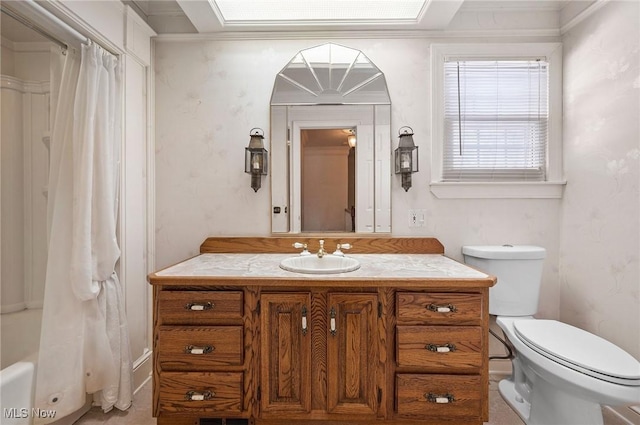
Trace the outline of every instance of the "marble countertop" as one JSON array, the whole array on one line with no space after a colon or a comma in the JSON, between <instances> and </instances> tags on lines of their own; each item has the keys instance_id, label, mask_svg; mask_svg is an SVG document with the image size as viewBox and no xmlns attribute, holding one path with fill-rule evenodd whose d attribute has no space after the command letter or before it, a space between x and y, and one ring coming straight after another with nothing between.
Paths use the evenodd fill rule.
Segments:
<instances>
[{"instance_id":1,"label":"marble countertop","mask_svg":"<svg viewBox=\"0 0 640 425\"><path fill-rule=\"evenodd\" d=\"M438 254L347 254L361 263L360 269L348 273L328 274L306 274L287 271L278 267L282 259L296 255L288 254L202 254L157 272L151 277L166 278L217 278L234 278L289 279L313 279L317 280L336 279L344 280L389 279L399 278L404 279L485 279L489 276L463 264Z\"/></svg>"}]
</instances>

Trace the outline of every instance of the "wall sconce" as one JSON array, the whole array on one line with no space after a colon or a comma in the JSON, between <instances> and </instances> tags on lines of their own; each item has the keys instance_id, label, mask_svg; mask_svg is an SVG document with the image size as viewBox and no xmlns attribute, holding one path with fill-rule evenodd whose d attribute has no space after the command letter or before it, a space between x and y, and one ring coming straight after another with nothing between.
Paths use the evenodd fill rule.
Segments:
<instances>
[{"instance_id":1,"label":"wall sconce","mask_svg":"<svg viewBox=\"0 0 640 425\"><path fill-rule=\"evenodd\" d=\"M399 128L399 143L398 147L395 151L395 174L402 174L402 186L407 192L412 185L411 174L418 171L418 148L413 141L413 130L407 126Z\"/></svg>"},{"instance_id":2,"label":"wall sconce","mask_svg":"<svg viewBox=\"0 0 640 425\"><path fill-rule=\"evenodd\" d=\"M347 141L350 148L355 148L357 139L353 129L350 129L350 134L347 138Z\"/></svg>"},{"instance_id":3,"label":"wall sconce","mask_svg":"<svg viewBox=\"0 0 640 425\"><path fill-rule=\"evenodd\" d=\"M251 174L251 186L256 193L261 187L261 175L267 175L268 169L268 152L264 147L264 133L262 129L258 128L254 128L250 130L250 139L249 146L245 148L245 172Z\"/></svg>"}]
</instances>

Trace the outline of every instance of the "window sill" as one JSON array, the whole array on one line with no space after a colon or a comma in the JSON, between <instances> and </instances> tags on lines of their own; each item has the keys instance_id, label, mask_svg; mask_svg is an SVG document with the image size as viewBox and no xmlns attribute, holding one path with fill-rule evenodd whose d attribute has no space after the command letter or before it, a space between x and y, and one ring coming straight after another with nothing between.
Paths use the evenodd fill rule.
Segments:
<instances>
[{"instance_id":1,"label":"window sill","mask_svg":"<svg viewBox=\"0 0 640 425\"><path fill-rule=\"evenodd\" d=\"M562 199L564 187L567 181L556 181L552 182L430 182L430 191L439 199L538 199Z\"/></svg>"}]
</instances>

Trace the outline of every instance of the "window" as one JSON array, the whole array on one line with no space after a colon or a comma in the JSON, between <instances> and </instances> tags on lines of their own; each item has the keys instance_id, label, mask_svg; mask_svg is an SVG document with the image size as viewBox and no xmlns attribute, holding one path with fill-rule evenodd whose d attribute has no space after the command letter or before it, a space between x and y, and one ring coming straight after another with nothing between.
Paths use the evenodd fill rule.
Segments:
<instances>
[{"instance_id":1,"label":"window","mask_svg":"<svg viewBox=\"0 0 640 425\"><path fill-rule=\"evenodd\" d=\"M545 180L548 108L547 103L547 62L543 60L475 60L453 59L445 62L445 121L443 171L442 181L515 181L528 180L541 181Z\"/></svg>"},{"instance_id":2,"label":"window","mask_svg":"<svg viewBox=\"0 0 640 425\"><path fill-rule=\"evenodd\" d=\"M561 68L561 56L559 43L538 44L470 45L436 45L432 47L433 87L432 191L439 197L560 197L563 183L561 179Z\"/></svg>"}]
</instances>

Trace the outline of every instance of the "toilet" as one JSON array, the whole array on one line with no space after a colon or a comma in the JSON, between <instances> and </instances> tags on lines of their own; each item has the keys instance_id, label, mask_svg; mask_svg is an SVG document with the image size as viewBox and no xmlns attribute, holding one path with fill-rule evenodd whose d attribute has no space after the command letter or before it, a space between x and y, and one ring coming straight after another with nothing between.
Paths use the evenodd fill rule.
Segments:
<instances>
[{"instance_id":1,"label":"toilet","mask_svg":"<svg viewBox=\"0 0 640 425\"><path fill-rule=\"evenodd\" d=\"M465 263L482 271L497 277L497 283L489 291L489 314L497 316L496 321L512 347L512 376L499 382L499 392L505 400L527 425L603 425L601 405L640 405L640 363L628 353L610 342L583 330L555 320L536 319L532 316L537 312L543 265L546 252L544 248L533 246L506 246L463 246L462 251Z\"/></svg>"}]
</instances>

